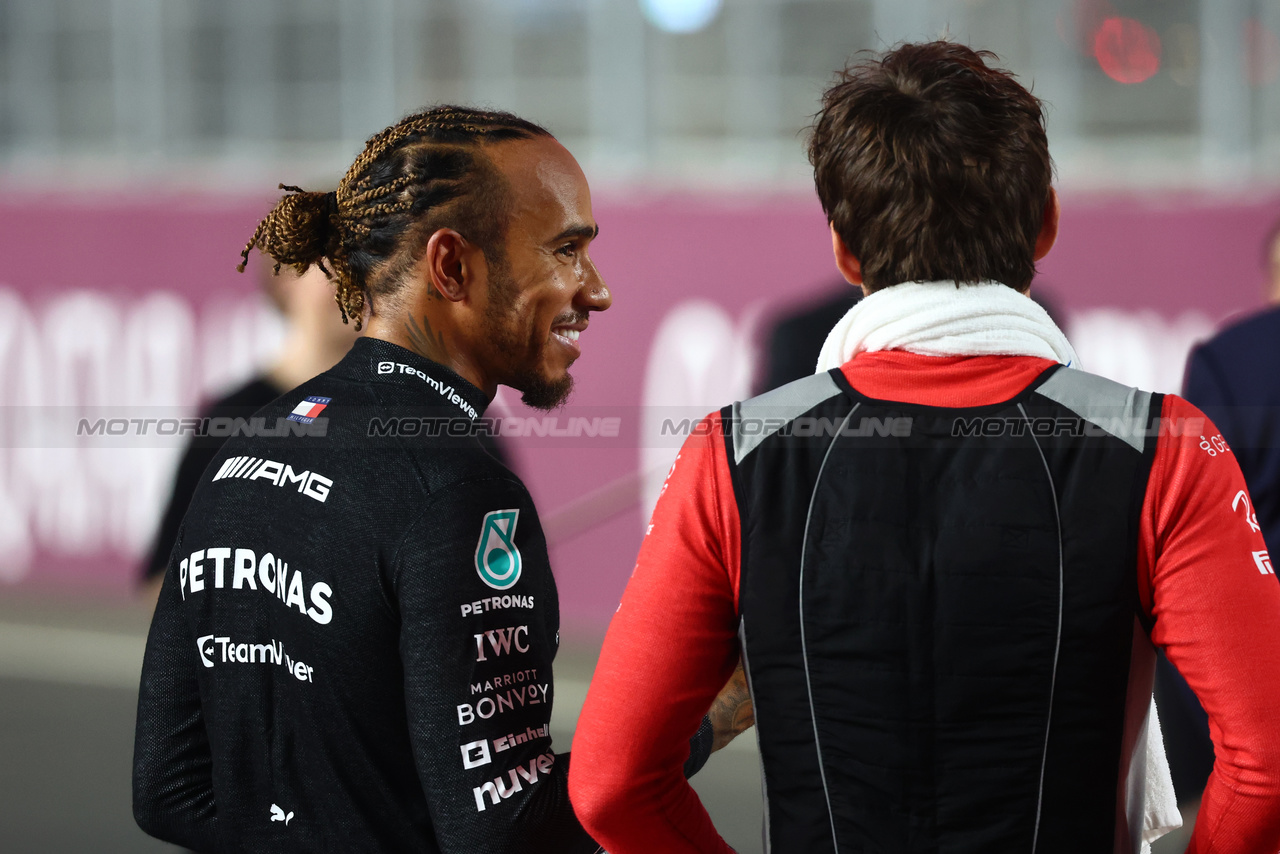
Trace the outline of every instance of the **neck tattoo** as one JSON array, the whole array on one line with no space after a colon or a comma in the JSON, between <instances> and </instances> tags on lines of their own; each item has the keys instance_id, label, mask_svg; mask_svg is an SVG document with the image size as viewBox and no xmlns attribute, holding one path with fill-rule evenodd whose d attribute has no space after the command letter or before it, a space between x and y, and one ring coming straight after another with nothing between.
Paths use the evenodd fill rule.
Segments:
<instances>
[{"instance_id":1,"label":"neck tattoo","mask_svg":"<svg viewBox=\"0 0 1280 854\"><path fill-rule=\"evenodd\" d=\"M410 342L411 349L420 355L438 362L444 362L446 350L443 334L434 330L431 325L428 318L424 314L419 325L412 317L405 321L405 330Z\"/></svg>"}]
</instances>

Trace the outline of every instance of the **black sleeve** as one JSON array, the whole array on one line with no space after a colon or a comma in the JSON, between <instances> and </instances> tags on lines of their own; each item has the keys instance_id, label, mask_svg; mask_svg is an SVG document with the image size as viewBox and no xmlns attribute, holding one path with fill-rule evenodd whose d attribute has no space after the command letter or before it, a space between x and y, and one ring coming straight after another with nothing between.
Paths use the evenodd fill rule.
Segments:
<instances>
[{"instance_id":1,"label":"black sleeve","mask_svg":"<svg viewBox=\"0 0 1280 854\"><path fill-rule=\"evenodd\" d=\"M212 757L201 709L196 672L196 650L181 611L180 594L172 571L165 576L147 641L139 693L132 780L134 817L140 827L151 836L198 851L211 852L216 848L216 812L212 781Z\"/></svg>"},{"instance_id":2,"label":"black sleeve","mask_svg":"<svg viewBox=\"0 0 1280 854\"><path fill-rule=\"evenodd\" d=\"M553 753L549 729L554 692L552 664L558 644L558 604L539 522L527 493L516 481L496 478L459 484L433 496L399 548L393 567L393 587L402 624L400 645L412 749L441 852L561 852L591 854L599 849L580 825L570 805L567 788L569 755Z\"/></svg>"},{"instance_id":3,"label":"black sleeve","mask_svg":"<svg viewBox=\"0 0 1280 854\"><path fill-rule=\"evenodd\" d=\"M703 768L713 751L714 739L714 729L709 716L705 716L698 730L690 741L690 754L683 767L685 779L690 778Z\"/></svg>"}]
</instances>

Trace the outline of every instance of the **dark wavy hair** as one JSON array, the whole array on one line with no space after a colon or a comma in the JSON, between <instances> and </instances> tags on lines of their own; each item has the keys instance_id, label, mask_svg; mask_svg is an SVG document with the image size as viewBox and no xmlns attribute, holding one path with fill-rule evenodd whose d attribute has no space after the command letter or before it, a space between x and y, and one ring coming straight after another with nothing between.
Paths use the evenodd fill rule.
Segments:
<instances>
[{"instance_id":1,"label":"dark wavy hair","mask_svg":"<svg viewBox=\"0 0 1280 854\"><path fill-rule=\"evenodd\" d=\"M859 262L869 292L906 281L955 280L962 284L994 279L1022 292L1035 276L1034 254L1053 175L1040 102L1007 71L988 65L996 55L950 42L905 44L879 57L849 65L826 92L811 132L809 151L818 194L829 222Z\"/></svg>"}]
</instances>

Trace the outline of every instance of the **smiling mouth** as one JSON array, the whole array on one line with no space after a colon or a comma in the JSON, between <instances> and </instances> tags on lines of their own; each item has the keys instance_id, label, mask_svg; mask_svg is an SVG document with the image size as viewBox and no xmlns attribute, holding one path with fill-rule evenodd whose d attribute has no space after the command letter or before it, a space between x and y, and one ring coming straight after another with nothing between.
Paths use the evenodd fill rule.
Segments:
<instances>
[{"instance_id":1,"label":"smiling mouth","mask_svg":"<svg viewBox=\"0 0 1280 854\"><path fill-rule=\"evenodd\" d=\"M571 348L577 353L580 334L587 328L589 322L585 313L573 312L568 312L556 318L550 330L551 334L559 339L561 343Z\"/></svg>"}]
</instances>

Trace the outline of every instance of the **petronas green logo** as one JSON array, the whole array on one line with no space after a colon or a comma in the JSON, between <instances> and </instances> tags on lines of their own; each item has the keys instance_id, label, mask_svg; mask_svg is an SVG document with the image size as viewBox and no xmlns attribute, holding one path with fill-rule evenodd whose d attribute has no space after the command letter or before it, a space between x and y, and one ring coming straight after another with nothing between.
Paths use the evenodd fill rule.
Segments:
<instances>
[{"instance_id":1,"label":"petronas green logo","mask_svg":"<svg viewBox=\"0 0 1280 854\"><path fill-rule=\"evenodd\" d=\"M514 540L519 512L518 508L490 512L485 515L475 557L476 568L481 579L489 587L500 590L511 588L520 578L522 567L522 559Z\"/></svg>"}]
</instances>

